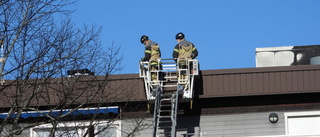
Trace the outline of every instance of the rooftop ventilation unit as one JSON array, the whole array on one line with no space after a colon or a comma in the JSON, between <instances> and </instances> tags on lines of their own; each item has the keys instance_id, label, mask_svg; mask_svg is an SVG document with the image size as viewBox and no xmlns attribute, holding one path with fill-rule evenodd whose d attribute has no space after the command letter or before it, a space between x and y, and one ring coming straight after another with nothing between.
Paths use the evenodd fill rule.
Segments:
<instances>
[{"instance_id":1,"label":"rooftop ventilation unit","mask_svg":"<svg viewBox=\"0 0 320 137\"><path fill-rule=\"evenodd\" d=\"M317 59L319 60L320 58L313 58L319 56L320 56L320 45L307 45L305 46L290 46L276 47L256 48L256 67L261 67L282 66L303 65L309 65L313 63L314 62L319 62L320 65L320 61L316 61ZM310 61L313 60L315 61Z\"/></svg>"}]
</instances>

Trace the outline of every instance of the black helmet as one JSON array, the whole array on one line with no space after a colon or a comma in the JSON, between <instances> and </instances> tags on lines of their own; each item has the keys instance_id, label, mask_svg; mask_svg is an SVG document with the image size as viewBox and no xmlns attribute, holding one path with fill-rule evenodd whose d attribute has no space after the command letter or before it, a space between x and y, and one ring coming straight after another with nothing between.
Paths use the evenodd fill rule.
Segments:
<instances>
[{"instance_id":1,"label":"black helmet","mask_svg":"<svg viewBox=\"0 0 320 137\"><path fill-rule=\"evenodd\" d=\"M144 35L142 36L141 37L140 42L143 44L144 41L149 40L148 36Z\"/></svg>"},{"instance_id":2,"label":"black helmet","mask_svg":"<svg viewBox=\"0 0 320 137\"><path fill-rule=\"evenodd\" d=\"M182 32L178 32L180 33L176 34L176 39L184 39L185 37L185 36Z\"/></svg>"}]
</instances>

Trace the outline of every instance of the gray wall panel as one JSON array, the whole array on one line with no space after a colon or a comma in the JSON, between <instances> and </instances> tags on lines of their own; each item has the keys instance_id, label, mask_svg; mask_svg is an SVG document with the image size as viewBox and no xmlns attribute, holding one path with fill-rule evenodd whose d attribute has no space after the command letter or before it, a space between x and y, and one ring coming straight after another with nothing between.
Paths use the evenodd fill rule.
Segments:
<instances>
[{"instance_id":1,"label":"gray wall panel","mask_svg":"<svg viewBox=\"0 0 320 137\"><path fill-rule=\"evenodd\" d=\"M275 135L284 135L285 133L285 129L283 113L279 112L278 113L278 114L280 118L278 122L274 124L270 123L268 119L268 117L271 112L268 112L264 113L257 113L243 114L221 115L211 115L201 116L200 126L202 135L204 136L227 137L252 136Z\"/></svg>"},{"instance_id":2,"label":"gray wall panel","mask_svg":"<svg viewBox=\"0 0 320 137\"><path fill-rule=\"evenodd\" d=\"M262 113L253 113L239 114L217 115L204 115L200 116L199 126L196 126L196 124L192 123L192 120L199 118L195 116L181 116L183 117L179 124L184 124L179 126L177 134L177 137L180 137L184 135L188 134L187 129L192 129L193 133L188 133L194 135L191 137L232 137L251 136L255 136L278 135L285 135L285 125L284 112L275 112L279 115L279 120L277 123L273 124L269 122L268 117L271 112L264 112ZM144 124L150 126L144 126L140 132L137 136L142 137L152 136L152 132L153 130L151 121L150 123L151 118L146 120ZM128 121L123 121L122 126L123 130L131 130L133 124Z\"/></svg>"}]
</instances>

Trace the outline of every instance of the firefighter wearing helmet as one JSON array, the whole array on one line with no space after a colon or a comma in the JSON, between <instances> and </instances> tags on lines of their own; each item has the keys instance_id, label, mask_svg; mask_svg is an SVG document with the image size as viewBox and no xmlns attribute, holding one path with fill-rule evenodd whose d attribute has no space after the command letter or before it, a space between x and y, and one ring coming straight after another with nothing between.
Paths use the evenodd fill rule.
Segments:
<instances>
[{"instance_id":1,"label":"firefighter wearing helmet","mask_svg":"<svg viewBox=\"0 0 320 137\"><path fill-rule=\"evenodd\" d=\"M161 54L160 47L157 43L151 40L149 40L149 37L145 35L144 35L140 37L140 42L145 45L144 57L140 59L142 60L140 61L149 61L150 69L152 71L159 70L161 65L159 59L161 58ZM156 81L158 78L157 73L151 73L151 79L152 81Z\"/></svg>"},{"instance_id":2,"label":"firefighter wearing helmet","mask_svg":"<svg viewBox=\"0 0 320 137\"><path fill-rule=\"evenodd\" d=\"M190 42L185 39L185 35L183 33L179 32L175 37L178 43L175 47L173 51L172 55L174 59L177 63L177 64L180 69L184 69L188 67L186 66L191 64L187 64L187 63L189 59L193 59L197 57L198 56L198 52L196 48L193 43ZM181 72L182 79L185 79L186 72Z\"/></svg>"}]
</instances>

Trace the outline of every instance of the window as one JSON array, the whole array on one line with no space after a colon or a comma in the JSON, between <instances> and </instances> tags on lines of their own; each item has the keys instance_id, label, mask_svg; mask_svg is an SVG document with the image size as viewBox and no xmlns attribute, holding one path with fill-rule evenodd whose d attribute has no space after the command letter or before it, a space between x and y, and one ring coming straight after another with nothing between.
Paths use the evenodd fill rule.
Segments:
<instances>
[{"instance_id":1,"label":"window","mask_svg":"<svg viewBox=\"0 0 320 137\"><path fill-rule=\"evenodd\" d=\"M286 133L286 135L320 135L320 129L319 131L320 123L320 111L311 111L307 112L299 112L285 113Z\"/></svg>"},{"instance_id":2,"label":"window","mask_svg":"<svg viewBox=\"0 0 320 137\"><path fill-rule=\"evenodd\" d=\"M121 127L119 121L113 122L111 123L107 121L95 121L90 126L90 122L71 122L59 123L55 131L55 137L82 137L84 136L89 137L93 137L96 133L96 137L107 137L105 136L112 137L119 137L121 136L120 127ZM40 125L36 127L30 129L31 131L30 137L38 137L49 136L51 132L53 126L50 124L43 124L45 125Z\"/></svg>"}]
</instances>

